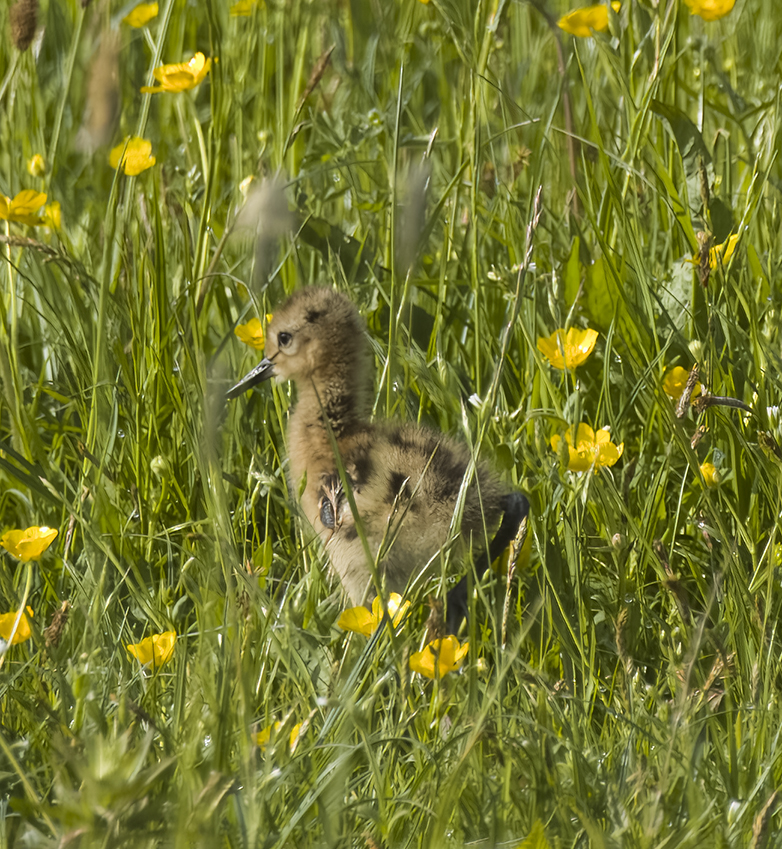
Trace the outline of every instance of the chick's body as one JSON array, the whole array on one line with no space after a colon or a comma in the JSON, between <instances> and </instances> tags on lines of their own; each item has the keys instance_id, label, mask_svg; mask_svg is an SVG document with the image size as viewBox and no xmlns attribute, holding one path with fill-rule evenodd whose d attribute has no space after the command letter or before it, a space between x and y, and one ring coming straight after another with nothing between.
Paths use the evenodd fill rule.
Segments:
<instances>
[{"instance_id":1,"label":"chick's body","mask_svg":"<svg viewBox=\"0 0 782 849\"><path fill-rule=\"evenodd\" d=\"M364 324L352 303L344 296L328 288L313 287L300 290L275 312L268 328L266 354L278 379L295 381L299 395L288 425L290 472L295 492L306 478L301 500L303 512L325 545L331 562L353 604L361 604L374 594L372 571L341 480L325 420L329 422L355 502L356 508L372 557L379 557L378 570L388 591L402 592L410 579L437 564L437 555L449 542L459 493L471 460L466 446L438 432L414 425L390 422L372 424L369 419L373 390L372 356ZM499 522L505 490L484 465L478 464L466 493L459 531L460 547L485 548L486 533L494 530Z\"/></svg>"}]
</instances>

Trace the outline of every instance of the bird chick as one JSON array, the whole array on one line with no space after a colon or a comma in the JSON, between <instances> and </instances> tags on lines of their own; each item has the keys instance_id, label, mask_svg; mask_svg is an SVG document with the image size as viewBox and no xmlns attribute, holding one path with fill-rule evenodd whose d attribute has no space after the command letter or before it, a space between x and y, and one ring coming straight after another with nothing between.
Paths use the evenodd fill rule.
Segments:
<instances>
[{"instance_id":1,"label":"bird chick","mask_svg":"<svg viewBox=\"0 0 782 849\"><path fill-rule=\"evenodd\" d=\"M299 397L288 423L290 474L295 489L305 480L300 502L305 516L324 542L331 563L353 605L363 604L376 593L361 530L387 591L404 592L409 581L435 569L438 555L450 541L452 523L459 495L470 463L468 447L443 434L417 425L389 421L373 423L369 420L374 390L373 359L365 325L349 298L326 287L308 287L294 294L275 312L266 332L266 358L227 393L232 399L267 378L296 382ZM514 537L528 509L527 499L519 493L509 493L484 464L478 464L465 496L458 541L463 549L485 549L486 529L501 528L477 565L479 577ZM448 596L448 628L455 630L466 611L466 583L464 579ZM334 442L356 506L353 514L335 457Z\"/></svg>"}]
</instances>

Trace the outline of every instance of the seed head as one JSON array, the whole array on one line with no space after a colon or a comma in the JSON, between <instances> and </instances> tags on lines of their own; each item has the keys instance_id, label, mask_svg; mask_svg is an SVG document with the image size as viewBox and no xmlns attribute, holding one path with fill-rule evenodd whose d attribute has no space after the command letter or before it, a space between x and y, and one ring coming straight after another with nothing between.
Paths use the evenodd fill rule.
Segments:
<instances>
[{"instance_id":1,"label":"seed head","mask_svg":"<svg viewBox=\"0 0 782 849\"><path fill-rule=\"evenodd\" d=\"M25 52L34 39L37 23L38 11L38 0L19 0L11 7L9 12L12 41L19 50Z\"/></svg>"}]
</instances>

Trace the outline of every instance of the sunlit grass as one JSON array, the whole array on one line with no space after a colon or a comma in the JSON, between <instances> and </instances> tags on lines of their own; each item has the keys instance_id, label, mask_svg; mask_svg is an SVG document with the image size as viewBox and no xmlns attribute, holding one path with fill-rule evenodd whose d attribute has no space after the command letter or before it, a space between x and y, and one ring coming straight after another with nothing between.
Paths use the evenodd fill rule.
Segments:
<instances>
[{"instance_id":1,"label":"sunlit grass","mask_svg":"<svg viewBox=\"0 0 782 849\"><path fill-rule=\"evenodd\" d=\"M134 8L66 0L41 8L29 49L15 47L19 12L0 11L0 214L24 190L47 194L32 216L59 202L61 221L0 220L0 533L43 525L59 534L37 561L1 554L0 611L26 624L32 637L0 651L0 844L10 846L339 846L678 847L774 845L780 754L779 639L782 489L779 249L778 68L781 21L772 0L749 0L711 24L674 2L624 2L601 34L575 39L555 26L567 5L451 0L357 3L261 2L186 4L169 0L135 29L122 21ZM297 286L315 281L347 292L365 315L377 356L376 413L420 421L464 438L532 501L532 557L509 584L498 572L476 590L461 668L431 680L410 670L410 657L425 647L430 585L414 593L406 621L361 636L336 627L347 602L295 513L296 490L286 476L285 424L291 389L269 385L226 406L223 392L260 357L234 331L268 314ZM625 447L613 466L570 473L565 433L583 424ZM571 368L555 369L537 346L557 329L597 330L596 348ZM665 375L698 364L703 391L750 407L706 406L695 391L679 417ZM143 94L163 64L187 63L198 52L212 60L175 91ZM177 634L171 655L155 663L153 636ZM127 168L139 140L144 169Z\"/></svg>"}]
</instances>

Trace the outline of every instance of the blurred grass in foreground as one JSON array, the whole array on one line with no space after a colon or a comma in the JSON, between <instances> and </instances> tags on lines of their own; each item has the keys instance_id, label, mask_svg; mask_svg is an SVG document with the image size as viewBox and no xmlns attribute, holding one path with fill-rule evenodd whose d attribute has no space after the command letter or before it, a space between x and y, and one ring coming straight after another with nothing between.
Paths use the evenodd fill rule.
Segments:
<instances>
[{"instance_id":1,"label":"blurred grass in foreground","mask_svg":"<svg viewBox=\"0 0 782 849\"><path fill-rule=\"evenodd\" d=\"M8 5L0 9L0 195L35 189L62 206L60 228L2 222L0 357L0 530L48 524L60 534L38 563L2 556L0 613L31 605L32 639L7 650L0 668L0 846L343 846L676 847L781 845L775 795L782 779L779 635L781 545L779 198L782 176L778 88L782 18L772 0L748 0L712 24L671 2L625 2L602 35L574 40L553 25L566 6L491 0L246 3L249 16L233 17L227 4L166 1L141 29L121 22L133 7L63 0L42 5L33 44L22 53L10 42ZM510 619L503 645L504 582L498 578L477 593L465 670L433 683L408 672L408 654L420 648L428 609L421 594L399 635L345 636L335 625L343 604L320 551L304 542L285 477L284 426L289 387L268 387L226 407L221 394L259 356L234 337L234 326L271 311L287 292L308 281L337 286L358 302L377 345L377 411L460 433L531 497L533 559L510 590ZM550 439L583 421L625 446L619 463L594 475L567 472ZM718 406L677 420L662 381L669 369L697 362L707 391L743 401L753 413ZM599 330L597 349L575 372L554 371L536 348L537 338L571 325ZM204 81L188 92L141 95L161 62L185 62L198 50L214 61ZM149 139L157 164L132 178L110 168L108 152L127 136ZM171 661L147 675L124 647L170 629L179 634ZM734 256L699 282L699 231L719 245L738 233ZM235 228L250 176L261 189L259 234ZM544 202L529 269L516 290L537 188ZM66 599L72 606L57 646L42 633ZM720 473L712 487L698 469L706 461ZM499 366L503 329L512 320L506 359Z\"/></svg>"}]
</instances>

